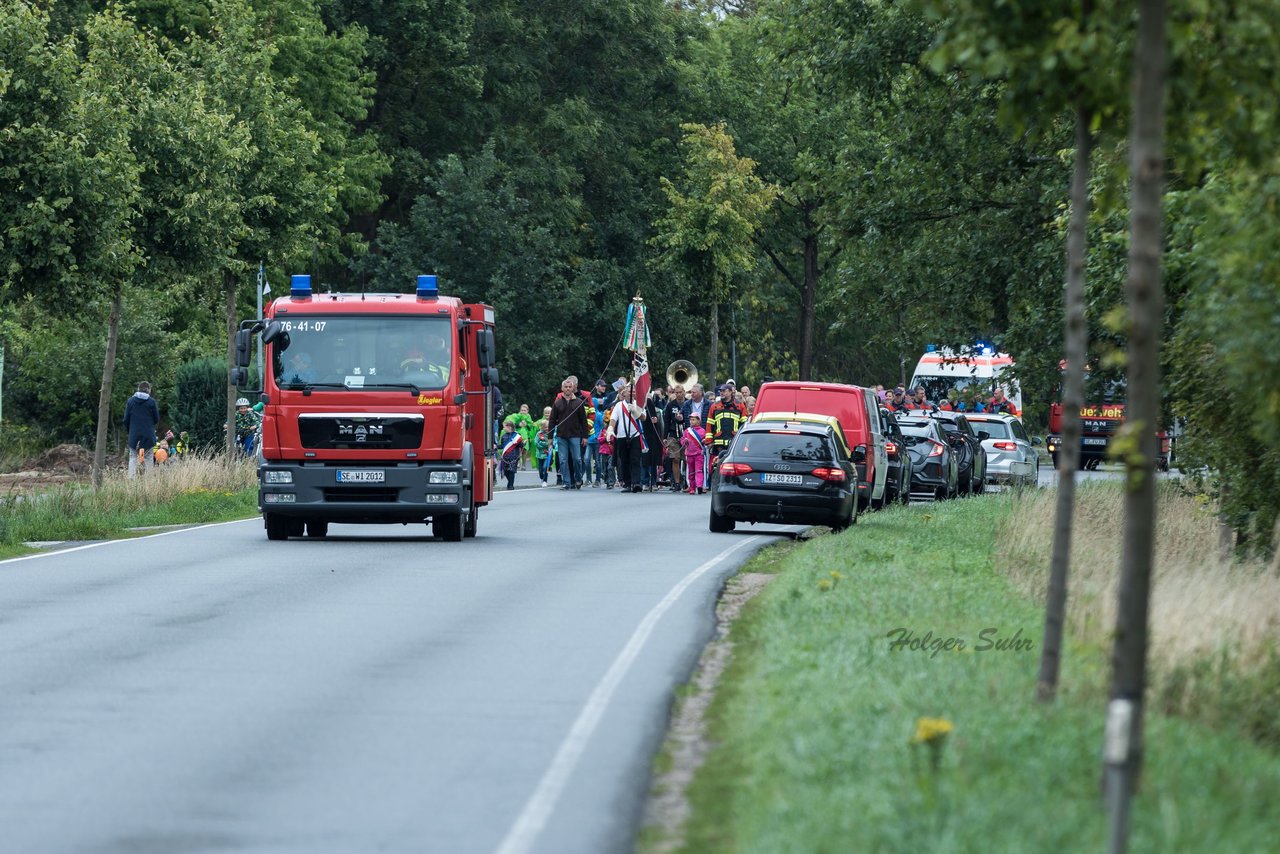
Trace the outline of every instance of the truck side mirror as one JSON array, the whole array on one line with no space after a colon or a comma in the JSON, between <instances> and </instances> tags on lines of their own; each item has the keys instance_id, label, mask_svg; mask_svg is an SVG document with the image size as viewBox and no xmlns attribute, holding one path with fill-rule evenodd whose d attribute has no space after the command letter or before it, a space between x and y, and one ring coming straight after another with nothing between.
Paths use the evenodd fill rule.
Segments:
<instances>
[{"instance_id":1,"label":"truck side mirror","mask_svg":"<svg viewBox=\"0 0 1280 854\"><path fill-rule=\"evenodd\" d=\"M492 368L496 360L496 350L493 330L487 328L477 331L477 357L479 365L482 369Z\"/></svg>"},{"instance_id":2,"label":"truck side mirror","mask_svg":"<svg viewBox=\"0 0 1280 854\"><path fill-rule=\"evenodd\" d=\"M485 386L495 386L499 384L499 371L497 367L487 367L481 370L481 383Z\"/></svg>"},{"instance_id":3,"label":"truck side mirror","mask_svg":"<svg viewBox=\"0 0 1280 854\"><path fill-rule=\"evenodd\" d=\"M236 365L240 368L246 368L250 365L251 357L252 331L248 329L241 329L236 332L235 336L234 345Z\"/></svg>"},{"instance_id":4,"label":"truck side mirror","mask_svg":"<svg viewBox=\"0 0 1280 854\"><path fill-rule=\"evenodd\" d=\"M229 370L229 383L233 386L238 388L244 386L248 380L248 371L246 367L236 367Z\"/></svg>"},{"instance_id":5,"label":"truck side mirror","mask_svg":"<svg viewBox=\"0 0 1280 854\"><path fill-rule=\"evenodd\" d=\"M866 459L866 445L858 445L853 450L853 459L855 463L863 463Z\"/></svg>"},{"instance_id":6,"label":"truck side mirror","mask_svg":"<svg viewBox=\"0 0 1280 854\"><path fill-rule=\"evenodd\" d=\"M273 320L266 327L260 336L264 344L271 344L274 342L277 350L282 351L286 350L290 343L290 337L288 333L281 322Z\"/></svg>"}]
</instances>

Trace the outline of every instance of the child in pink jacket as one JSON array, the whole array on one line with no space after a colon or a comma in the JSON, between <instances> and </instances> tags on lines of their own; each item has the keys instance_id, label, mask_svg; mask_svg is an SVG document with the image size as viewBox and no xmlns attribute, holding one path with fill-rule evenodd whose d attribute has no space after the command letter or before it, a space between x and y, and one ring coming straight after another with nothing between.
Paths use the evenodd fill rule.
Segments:
<instances>
[{"instance_id":1,"label":"child in pink jacket","mask_svg":"<svg viewBox=\"0 0 1280 854\"><path fill-rule=\"evenodd\" d=\"M700 425L700 416L693 413L690 417L690 425L681 436L681 444L684 450L687 471L688 487L689 494L704 494L705 478L705 462L703 442L706 434L704 429Z\"/></svg>"}]
</instances>

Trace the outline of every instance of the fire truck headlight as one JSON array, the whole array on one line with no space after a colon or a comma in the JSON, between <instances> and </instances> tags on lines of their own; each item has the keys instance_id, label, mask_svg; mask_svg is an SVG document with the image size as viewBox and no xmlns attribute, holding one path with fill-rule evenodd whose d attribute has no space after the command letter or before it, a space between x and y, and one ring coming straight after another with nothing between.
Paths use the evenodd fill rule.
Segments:
<instances>
[{"instance_id":1,"label":"fire truck headlight","mask_svg":"<svg viewBox=\"0 0 1280 854\"><path fill-rule=\"evenodd\" d=\"M459 481L459 473L455 471L437 471L429 473L429 484L457 484Z\"/></svg>"},{"instance_id":2,"label":"fire truck headlight","mask_svg":"<svg viewBox=\"0 0 1280 854\"><path fill-rule=\"evenodd\" d=\"M287 470L266 470L264 473L264 483L271 484L293 484L292 472Z\"/></svg>"}]
</instances>

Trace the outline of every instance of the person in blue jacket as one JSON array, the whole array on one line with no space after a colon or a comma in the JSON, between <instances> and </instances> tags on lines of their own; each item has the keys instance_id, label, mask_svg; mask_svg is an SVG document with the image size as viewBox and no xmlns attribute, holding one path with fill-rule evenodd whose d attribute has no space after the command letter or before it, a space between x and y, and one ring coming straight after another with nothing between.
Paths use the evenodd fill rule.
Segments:
<instances>
[{"instance_id":1,"label":"person in blue jacket","mask_svg":"<svg viewBox=\"0 0 1280 854\"><path fill-rule=\"evenodd\" d=\"M154 464L153 450L157 443L156 428L160 417L157 403L150 393L151 389L149 382L143 381L138 383L136 393L127 401L123 422L128 438L129 459L128 464L128 478L136 476L139 459L145 460L145 466L149 468Z\"/></svg>"}]
</instances>

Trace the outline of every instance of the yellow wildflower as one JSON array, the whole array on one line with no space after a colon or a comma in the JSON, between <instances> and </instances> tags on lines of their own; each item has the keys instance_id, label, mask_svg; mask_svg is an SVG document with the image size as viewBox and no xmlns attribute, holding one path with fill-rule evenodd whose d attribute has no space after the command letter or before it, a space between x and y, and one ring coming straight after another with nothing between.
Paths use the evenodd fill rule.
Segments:
<instances>
[{"instance_id":1,"label":"yellow wildflower","mask_svg":"<svg viewBox=\"0 0 1280 854\"><path fill-rule=\"evenodd\" d=\"M944 739L955 728L949 720L942 718L919 718L917 722L916 731L913 741L915 743L932 743Z\"/></svg>"}]
</instances>

